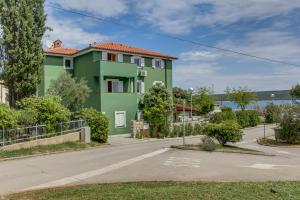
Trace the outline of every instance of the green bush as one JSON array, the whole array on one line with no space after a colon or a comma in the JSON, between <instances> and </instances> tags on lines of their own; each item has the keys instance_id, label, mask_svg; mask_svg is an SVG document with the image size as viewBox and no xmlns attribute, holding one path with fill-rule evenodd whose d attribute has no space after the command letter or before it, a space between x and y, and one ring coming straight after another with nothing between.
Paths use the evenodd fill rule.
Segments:
<instances>
[{"instance_id":1,"label":"green bush","mask_svg":"<svg viewBox=\"0 0 300 200\"><path fill-rule=\"evenodd\" d=\"M174 137L181 137L182 135L182 127L178 125L174 125L173 128L173 133Z\"/></svg>"},{"instance_id":2,"label":"green bush","mask_svg":"<svg viewBox=\"0 0 300 200\"><path fill-rule=\"evenodd\" d=\"M80 117L86 121L88 125L91 129L91 136L92 140L103 143L107 142L108 136L109 125L109 121L107 117L105 115L100 112L99 112L92 108L85 108L80 111Z\"/></svg>"},{"instance_id":3,"label":"green bush","mask_svg":"<svg viewBox=\"0 0 300 200\"><path fill-rule=\"evenodd\" d=\"M46 125L48 133L49 132L54 131L57 124L57 123L69 121L70 119L70 115L71 115L69 110L59 102L59 98L54 96L47 96L43 97L35 97L25 98L18 102L17 101L17 106L22 109L29 113L31 113L33 119L34 117L33 116L37 116L36 121L38 124L42 124Z\"/></svg>"},{"instance_id":4,"label":"green bush","mask_svg":"<svg viewBox=\"0 0 300 200\"><path fill-rule=\"evenodd\" d=\"M7 105L3 104L0 104L0 129L4 129L15 128L17 125L16 115L16 111L12 109L10 109Z\"/></svg>"},{"instance_id":5,"label":"green bush","mask_svg":"<svg viewBox=\"0 0 300 200\"><path fill-rule=\"evenodd\" d=\"M189 136L194 134L193 131L194 133L194 129L192 124L190 123L189 123L185 125L185 132L186 132L185 136Z\"/></svg>"},{"instance_id":6,"label":"green bush","mask_svg":"<svg viewBox=\"0 0 300 200\"><path fill-rule=\"evenodd\" d=\"M279 123L281 118L281 110L280 106L274 105L276 104L270 103L272 104L268 104L265 109L265 122L268 123Z\"/></svg>"},{"instance_id":7,"label":"green bush","mask_svg":"<svg viewBox=\"0 0 300 200\"><path fill-rule=\"evenodd\" d=\"M21 109L23 110L18 110L17 113L16 119L18 123L19 126L24 127L32 126L38 124L38 113L35 111L31 109L24 109L26 110Z\"/></svg>"},{"instance_id":8,"label":"green bush","mask_svg":"<svg viewBox=\"0 0 300 200\"><path fill-rule=\"evenodd\" d=\"M201 140L202 140L201 148L206 151L215 151L217 148L217 146L214 141L213 138L212 138L208 136L204 136Z\"/></svg>"},{"instance_id":9,"label":"green bush","mask_svg":"<svg viewBox=\"0 0 300 200\"><path fill-rule=\"evenodd\" d=\"M236 111L236 113L237 121L242 128L251 127L257 126L260 122L259 114L258 111L254 110L245 110L243 111Z\"/></svg>"},{"instance_id":10,"label":"green bush","mask_svg":"<svg viewBox=\"0 0 300 200\"><path fill-rule=\"evenodd\" d=\"M221 111L224 112L228 112L232 111L232 108L227 106L225 106L221 108Z\"/></svg>"},{"instance_id":11,"label":"green bush","mask_svg":"<svg viewBox=\"0 0 300 200\"><path fill-rule=\"evenodd\" d=\"M225 121L223 122L218 124L214 124L212 123L204 125L203 129L203 133L208 136L217 139L220 144L224 145L228 142L230 142L234 143L240 141L242 138L242 132L239 125L236 121Z\"/></svg>"},{"instance_id":12,"label":"green bush","mask_svg":"<svg viewBox=\"0 0 300 200\"><path fill-rule=\"evenodd\" d=\"M195 124L194 127L194 134L197 135L201 135L202 133L202 126L199 124Z\"/></svg>"},{"instance_id":13,"label":"green bush","mask_svg":"<svg viewBox=\"0 0 300 200\"><path fill-rule=\"evenodd\" d=\"M280 128L278 129L276 129L276 135L275 133L276 139L278 139L292 144L295 143L299 143L300 141L300 119L299 115L294 115L296 114L290 111L286 113L285 113L280 123Z\"/></svg>"},{"instance_id":14,"label":"green bush","mask_svg":"<svg viewBox=\"0 0 300 200\"><path fill-rule=\"evenodd\" d=\"M231 120L236 120L236 114L231 110L226 110L221 112L220 112L213 114L214 115L210 118L210 122L215 123L220 123L224 121Z\"/></svg>"}]
</instances>

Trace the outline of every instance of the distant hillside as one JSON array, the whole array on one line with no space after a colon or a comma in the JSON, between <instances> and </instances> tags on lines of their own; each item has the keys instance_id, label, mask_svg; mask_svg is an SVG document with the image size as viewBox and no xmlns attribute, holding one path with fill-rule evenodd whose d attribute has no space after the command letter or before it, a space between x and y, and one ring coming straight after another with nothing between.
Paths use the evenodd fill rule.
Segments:
<instances>
[{"instance_id":1,"label":"distant hillside","mask_svg":"<svg viewBox=\"0 0 300 200\"><path fill-rule=\"evenodd\" d=\"M291 98L291 96L289 94L289 90L279 90L277 91L262 91L256 92L258 100L290 100ZM216 101L225 101L227 100L226 95L227 94L215 94L214 97ZM271 98L271 94L274 94L274 98Z\"/></svg>"}]
</instances>

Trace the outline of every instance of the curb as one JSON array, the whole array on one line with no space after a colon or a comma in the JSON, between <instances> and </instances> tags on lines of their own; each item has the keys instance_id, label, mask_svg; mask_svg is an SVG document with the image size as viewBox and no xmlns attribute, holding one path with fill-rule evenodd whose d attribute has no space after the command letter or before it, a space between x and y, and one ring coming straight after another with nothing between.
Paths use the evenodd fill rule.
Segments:
<instances>
[{"instance_id":1,"label":"curb","mask_svg":"<svg viewBox=\"0 0 300 200\"><path fill-rule=\"evenodd\" d=\"M266 144L259 141L264 138L262 137L256 139L257 144L264 146L274 147L278 147L291 148L300 148L300 145L298 144L294 145L290 144L289 146L289 144L285 145L280 145L270 144ZM266 138L268 138L267 136Z\"/></svg>"},{"instance_id":2,"label":"curb","mask_svg":"<svg viewBox=\"0 0 300 200\"><path fill-rule=\"evenodd\" d=\"M99 145L99 146L83 148L84 149L75 149L65 150L53 152L43 153L31 155L15 157L7 158L0 159L0 162L10 161L14 160L18 160L23 159L36 157L50 155L60 154L65 153L72 152L76 152L88 150L99 148L106 147L104 146L108 146L111 144L107 143L104 143L106 144Z\"/></svg>"}]
</instances>

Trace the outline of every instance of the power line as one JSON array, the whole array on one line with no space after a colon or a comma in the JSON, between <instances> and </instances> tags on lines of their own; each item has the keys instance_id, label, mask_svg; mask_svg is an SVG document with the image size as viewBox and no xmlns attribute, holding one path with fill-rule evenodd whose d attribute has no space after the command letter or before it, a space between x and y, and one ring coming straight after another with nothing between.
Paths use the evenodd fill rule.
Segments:
<instances>
[{"instance_id":1,"label":"power line","mask_svg":"<svg viewBox=\"0 0 300 200\"><path fill-rule=\"evenodd\" d=\"M255 55L243 52L236 50L229 49L216 46L204 43L197 42L179 37L161 33L154 32L153 34L163 37L169 38L175 40L181 41L187 43L194 44L192 45L200 46L204 47L221 51L238 55L242 56L270 62L275 63L293 66L296 67L300 67L300 65L298 64L291 63L284 61ZM58 10L62 10L62 11L71 13L83 16L89 18L107 23L109 23L131 29L134 29L135 31L147 33L149 32L142 30L130 25L118 22L112 20L104 19L104 18L93 15L87 14L80 12L68 9L65 9L54 4L50 2L47 6Z\"/></svg>"}]
</instances>

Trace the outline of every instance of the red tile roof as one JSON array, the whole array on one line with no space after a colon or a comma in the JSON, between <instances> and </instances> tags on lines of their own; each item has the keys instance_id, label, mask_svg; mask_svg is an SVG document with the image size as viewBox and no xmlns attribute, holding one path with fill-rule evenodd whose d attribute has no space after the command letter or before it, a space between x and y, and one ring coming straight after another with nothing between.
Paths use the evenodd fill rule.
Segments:
<instances>
[{"instance_id":1,"label":"red tile roof","mask_svg":"<svg viewBox=\"0 0 300 200\"><path fill-rule=\"evenodd\" d=\"M156 57L160 57L172 59L177 59L177 57L153 51L135 47L115 42L104 42L100 43L92 44L91 47L93 48L106 50L117 51L126 53L130 53L143 55L147 55Z\"/></svg>"},{"instance_id":2,"label":"red tile roof","mask_svg":"<svg viewBox=\"0 0 300 200\"><path fill-rule=\"evenodd\" d=\"M48 48L50 49L45 49L44 51L45 53L54 54L70 55L72 55L78 52L79 52L79 50L74 48Z\"/></svg>"}]
</instances>

